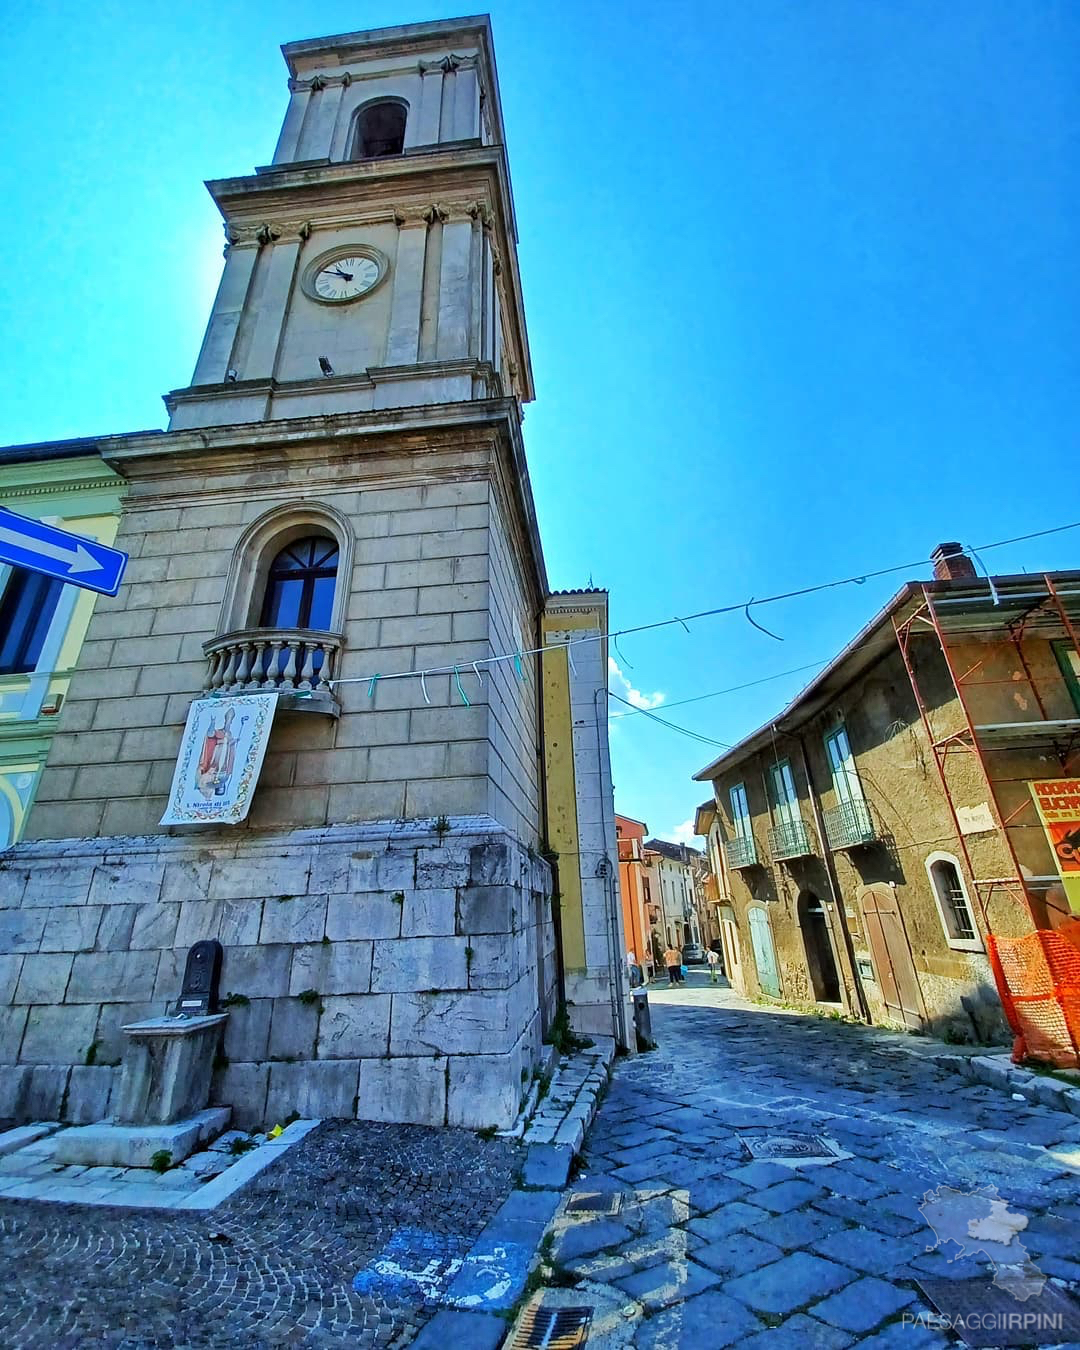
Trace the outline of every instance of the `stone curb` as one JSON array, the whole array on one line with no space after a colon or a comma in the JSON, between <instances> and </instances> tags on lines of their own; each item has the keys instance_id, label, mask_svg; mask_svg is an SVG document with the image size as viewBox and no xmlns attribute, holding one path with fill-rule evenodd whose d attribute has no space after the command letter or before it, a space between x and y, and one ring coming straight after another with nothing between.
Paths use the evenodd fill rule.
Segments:
<instances>
[{"instance_id":1,"label":"stone curb","mask_svg":"<svg viewBox=\"0 0 1080 1350\"><path fill-rule=\"evenodd\" d=\"M526 1187L561 1190L566 1184L574 1158L582 1148L585 1136L596 1113L601 1093L608 1080L614 1055L614 1041L610 1038L597 1038L596 1045L564 1058L557 1067L546 1098L522 1138L527 1151L522 1181Z\"/></svg>"},{"instance_id":2,"label":"stone curb","mask_svg":"<svg viewBox=\"0 0 1080 1350\"><path fill-rule=\"evenodd\" d=\"M552 1078L548 1093L525 1132L523 1142L528 1146L535 1144L569 1145L576 1153L580 1148L587 1130L595 1114L600 1093L608 1079L614 1054L614 1044L610 1038L600 1038L596 1046L576 1053L561 1060Z\"/></svg>"},{"instance_id":3,"label":"stone curb","mask_svg":"<svg viewBox=\"0 0 1080 1350\"><path fill-rule=\"evenodd\" d=\"M59 1122L38 1122L9 1129L0 1134L0 1156L5 1156L50 1135L60 1128Z\"/></svg>"},{"instance_id":4,"label":"stone curb","mask_svg":"<svg viewBox=\"0 0 1080 1350\"><path fill-rule=\"evenodd\" d=\"M926 1056L930 1061L969 1080L1023 1096L1031 1103L1046 1106L1080 1117L1080 1082L1074 1084L1048 1075L1038 1074L1014 1064L1008 1054L994 1054L967 1056L945 1053L932 1053Z\"/></svg>"},{"instance_id":5,"label":"stone curb","mask_svg":"<svg viewBox=\"0 0 1080 1350\"><path fill-rule=\"evenodd\" d=\"M68 1185L54 1178L20 1182L15 1178L12 1184L0 1184L0 1200L24 1199L44 1202L127 1209L150 1209L174 1213L180 1211L207 1211L215 1208L319 1125L319 1119L302 1119L292 1123L275 1139L270 1139L239 1158L218 1175L195 1190L175 1198L159 1180L153 1183L104 1181L93 1185ZM43 1132L47 1134L58 1129L54 1124Z\"/></svg>"}]
</instances>

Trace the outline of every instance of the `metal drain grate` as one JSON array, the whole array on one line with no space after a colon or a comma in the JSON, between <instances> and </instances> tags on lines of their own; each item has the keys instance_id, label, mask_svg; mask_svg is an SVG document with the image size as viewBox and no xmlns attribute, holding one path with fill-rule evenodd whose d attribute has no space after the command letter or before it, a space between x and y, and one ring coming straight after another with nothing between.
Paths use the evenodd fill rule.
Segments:
<instances>
[{"instance_id":1,"label":"metal drain grate","mask_svg":"<svg viewBox=\"0 0 1080 1350\"><path fill-rule=\"evenodd\" d=\"M592 1308L546 1307L542 1303L524 1312L513 1342L513 1350L572 1350L585 1344L593 1312Z\"/></svg>"},{"instance_id":2,"label":"metal drain grate","mask_svg":"<svg viewBox=\"0 0 1080 1350\"><path fill-rule=\"evenodd\" d=\"M923 1278L916 1282L941 1316L969 1347L1003 1347L1064 1344L1080 1341L1080 1306L1048 1281L1038 1295L1021 1300L986 1279Z\"/></svg>"},{"instance_id":3,"label":"metal drain grate","mask_svg":"<svg viewBox=\"0 0 1080 1350\"><path fill-rule=\"evenodd\" d=\"M587 1192L577 1192L572 1194L567 1204L567 1212L585 1212L609 1216L615 1216L621 1211L623 1200L622 1194L618 1192L591 1193Z\"/></svg>"},{"instance_id":4,"label":"metal drain grate","mask_svg":"<svg viewBox=\"0 0 1080 1350\"><path fill-rule=\"evenodd\" d=\"M789 1135L743 1135L741 1142L751 1158L765 1160L827 1159L841 1156L838 1147L822 1136L793 1134Z\"/></svg>"}]
</instances>

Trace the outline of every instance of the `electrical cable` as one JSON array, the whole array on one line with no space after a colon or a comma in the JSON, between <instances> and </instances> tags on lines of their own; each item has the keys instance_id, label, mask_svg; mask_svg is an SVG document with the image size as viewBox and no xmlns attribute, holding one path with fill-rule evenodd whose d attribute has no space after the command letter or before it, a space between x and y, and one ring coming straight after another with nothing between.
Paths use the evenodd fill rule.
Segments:
<instances>
[{"instance_id":1,"label":"electrical cable","mask_svg":"<svg viewBox=\"0 0 1080 1350\"><path fill-rule=\"evenodd\" d=\"M709 737L680 726L647 710L639 709L642 714L668 728L679 732L695 740L709 745L727 749L734 748L731 744ZM631 707L627 700L623 699L618 695L608 690L608 696Z\"/></svg>"},{"instance_id":2,"label":"electrical cable","mask_svg":"<svg viewBox=\"0 0 1080 1350\"><path fill-rule=\"evenodd\" d=\"M615 643L619 637L655 630L679 624L685 628L690 621L714 617L747 609L750 603L759 606L796 598L837 588L924 566L926 559L919 559L789 591L741 602L736 602L686 615L572 639L562 642L532 649L518 649L471 662L474 666L491 665L512 660L522 678L521 662L522 656L542 656L545 652L608 639ZM1080 528L1079 521L969 548L968 552L972 554ZM376 678L384 680L454 673L454 664L421 670L415 669L389 673L380 673ZM326 683L331 687L357 683L371 683L372 675L331 679Z\"/></svg>"},{"instance_id":3,"label":"electrical cable","mask_svg":"<svg viewBox=\"0 0 1080 1350\"><path fill-rule=\"evenodd\" d=\"M740 691L795 674L818 668L828 663L833 658L825 658L807 664L741 684L684 699L664 703L660 705L666 710ZM631 712L610 714L613 719L620 719L650 711L631 704Z\"/></svg>"}]
</instances>

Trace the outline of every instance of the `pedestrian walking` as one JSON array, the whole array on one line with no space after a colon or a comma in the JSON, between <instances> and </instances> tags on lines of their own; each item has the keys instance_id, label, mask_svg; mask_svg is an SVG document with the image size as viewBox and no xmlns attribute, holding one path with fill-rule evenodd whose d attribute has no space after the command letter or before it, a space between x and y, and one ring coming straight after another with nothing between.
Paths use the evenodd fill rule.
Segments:
<instances>
[{"instance_id":1,"label":"pedestrian walking","mask_svg":"<svg viewBox=\"0 0 1080 1350\"><path fill-rule=\"evenodd\" d=\"M716 951L710 948L706 953L706 957L709 967L710 983L714 985L717 984L717 975L719 963L719 957Z\"/></svg>"},{"instance_id":2,"label":"pedestrian walking","mask_svg":"<svg viewBox=\"0 0 1080 1350\"><path fill-rule=\"evenodd\" d=\"M669 978L669 984L673 986L682 982L681 969L682 960L680 950L670 946L663 955Z\"/></svg>"}]
</instances>

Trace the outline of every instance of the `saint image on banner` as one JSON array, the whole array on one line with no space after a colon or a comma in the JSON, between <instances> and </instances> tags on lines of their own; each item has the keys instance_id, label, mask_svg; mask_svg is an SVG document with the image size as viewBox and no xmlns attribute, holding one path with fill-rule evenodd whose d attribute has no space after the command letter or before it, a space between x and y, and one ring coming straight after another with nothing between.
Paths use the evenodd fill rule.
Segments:
<instances>
[{"instance_id":1,"label":"saint image on banner","mask_svg":"<svg viewBox=\"0 0 1080 1350\"><path fill-rule=\"evenodd\" d=\"M241 718L237 733L232 732L236 711L229 706L219 727L216 723L216 714L211 712L203 742L198 765L197 782L199 790L206 797L224 797L227 793L235 767L237 740L249 719L245 716Z\"/></svg>"},{"instance_id":2,"label":"saint image on banner","mask_svg":"<svg viewBox=\"0 0 1080 1350\"><path fill-rule=\"evenodd\" d=\"M246 819L265 753L278 700L276 692L196 699L189 710L162 824L234 824Z\"/></svg>"}]
</instances>

